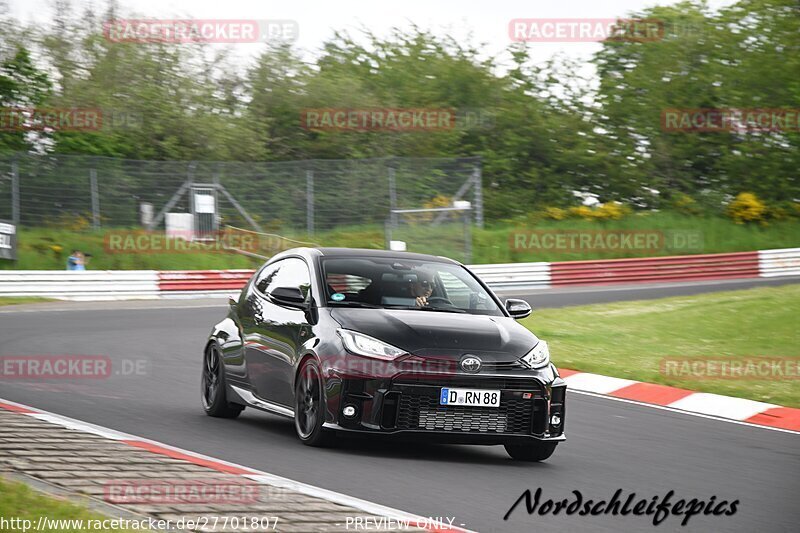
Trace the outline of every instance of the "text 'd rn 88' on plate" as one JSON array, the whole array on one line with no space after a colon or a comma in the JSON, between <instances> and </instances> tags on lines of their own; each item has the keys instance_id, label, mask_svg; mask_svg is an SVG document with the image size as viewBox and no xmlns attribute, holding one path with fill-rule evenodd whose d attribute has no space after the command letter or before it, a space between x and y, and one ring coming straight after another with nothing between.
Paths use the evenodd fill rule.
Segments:
<instances>
[{"instance_id":1,"label":"text 'd rn 88' on plate","mask_svg":"<svg viewBox=\"0 0 800 533\"><path fill-rule=\"evenodd\" d=\"M456 388L442 388L440 396L440 405L454 405L484 407L500 407L500 390L494 390L468 389Z\"/></svg>"}]
</instances>

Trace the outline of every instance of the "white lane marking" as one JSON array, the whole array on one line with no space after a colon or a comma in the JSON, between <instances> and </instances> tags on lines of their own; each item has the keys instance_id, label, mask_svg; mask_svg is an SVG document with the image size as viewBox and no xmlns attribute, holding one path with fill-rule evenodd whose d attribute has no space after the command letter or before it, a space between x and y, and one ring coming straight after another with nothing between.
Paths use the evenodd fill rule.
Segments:
<instances>
[{"instance_id":1,"label":"white lane marking","mask_svg":"<svg viewBox=\"0 0 800 533\"><path fill-rule=\"evenodd\" d=\"M608 400L638 405L644 407L672 412L678 414L686 415L728 423L747 426L755 428L800 435L799 431L776 427L757 424L745 421L730 419L703 413L699 413L676 408L669 406L663 406L624 398L620 398L591 392L572 389L568 389L568 393L580 394Z\"/></svg>"},{"instance_id":2,"label":"white lane marking","mask_svg":"<svg viewBox=\"0 0 800 533\"><path fill-rule=\"evenodd\" d=\"M45 411L12 401L0 398L0 403L14 406L23 409L33 411L32 413L23 412L19 414L30 416L66 428L93 434L113 440L124 440L134 438L127 434L101 426Z\"/></svg>"},{"instance_id":3,"label":"white lane marking","mask_svg":"<svg viewBox=\"0 0 800 533\"><path fill-rule=\"evenodd\" d=\"M424 517L364 500L265 472L255 469L141 437L128 434L33 407L0 398L0 402L32 411L32 413L18 413L24 415L30 416L53 424L105 437L114 440L131 440L148 443L193 457L233 467L252 472L252 474L242 474L242 476L263 484L276 486L300 492L336 503L354 508L367 513L399 520L409 520L424 523L428 520ZM458 527L454 527L449 531L469 533L475 532Z\"/></svg>"},{"instance_id":4,"label":"white lane marking","mask_svg":"<svg viewBox=\"0 0 800 533\"><path fill-rule=\"evenodd\" d=\"M693 287L710 287L724 285L738 285L750 283L754 283L759 286L764 285L770 286L774 284L775 278L753 277L749 278L742 278L708 281L694 281L667 283L648 283L632 285L600 286L594 286L590 285L574 287L566 286L560 286L542 290L531 289L529 293L527 288L523 290L493 288L493 292L514 293L520 295L538 295L594 293L628 291L638 291L682 288ZM800 282L800 277L794 276L786 276L786 284Z\"/></svg>"},{"instance_id":5,"label":"white lane marking","mask_svg":"<svg viewBox=\"0 0 800 533\"><path fill-rule=\"evenodd\" d=\"M41 412L42 413L23 413L41 420L70 429L92 434L112 440L126 440L128 437L124 434L116 431L62 416Z\"/></svg>"},{"instance_id":6,"label":"white lane marking","mask_svg":"<svg viewBox=\"0 0 800 533\"><path fill-rule=\"evenodd\" d=\"M755 415L775 407L780 406L746 399L707 393L694 393L668 405L678 409L738 420L745 420Z\"/></svg>"},{"instance_id":7,"label":"white lane marking","mask_svg":"<svg viewBox=\"0 0 800 533\"><path fill-rule=\"evenodd\" d=\"M206 304L200 305L168 306L132 307L95 307L53 308L26 309L14 310L0 310L0 314L44 313L49 312L70 312L93 311L107 311L164 310L211 308L224 309L226 306L225 301L215 305L210 305Z\"/></svg>"},{"instance_id":8,"label":"white lane marking","mask_svg":"<svg viewBox=\"0 0 800 533\"><path fill-rule=\"evenodd\" d=\"M566 382L568 387L580 390L603 394L607 394L638 382L636 381L613 377L589 373L578 373L563 378Z\"/></svg>"}]
</instances>

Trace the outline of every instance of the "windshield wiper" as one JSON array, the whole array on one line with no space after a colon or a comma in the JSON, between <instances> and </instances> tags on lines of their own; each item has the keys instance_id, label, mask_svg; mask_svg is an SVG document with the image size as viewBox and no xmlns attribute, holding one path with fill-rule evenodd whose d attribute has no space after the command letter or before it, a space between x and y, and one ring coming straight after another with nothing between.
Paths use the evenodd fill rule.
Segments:
<instances>
[{"instance_id":1,"label":"windshield wiper","mask_svg":"<svg viewBox=\"0 0 800 533\"><path fill-rule=\"evenodd\" d=\"M327 301L328 305L334 307L354 307L361 308L380 309L381 306L371 304L363 302L355 301L338 301L340 302L332 301Z\"/></svg>"},{"instance_id":2,"label":"windshield wiper","mask_svg":"<svg viewBox=\"0 0 800 533\"><path fill-rule=\"evenodd\" d=\"M457 313L465 313L468 311L458 308L426 307L411 306L386 304L381 306L357 301L342 301L338 302L332 301L327 301L329 307L346 307L357 308L380 309L420 310L425 311Z\"/></svg>"},{"instance_id":3,"label":"windshield wiper","mask_svg":"<svg viewBox=\"0 0 800 533\"><path fill-rule=\"evenodd\" d=\"M391 306L387 305L386 308L394 309L411 310L431 311L436 312L461 313L466 313L466 311L462 309L453 307L453 308L434 307L424 306L426 307L412 306Z\"/></svg>"}]
</instances>

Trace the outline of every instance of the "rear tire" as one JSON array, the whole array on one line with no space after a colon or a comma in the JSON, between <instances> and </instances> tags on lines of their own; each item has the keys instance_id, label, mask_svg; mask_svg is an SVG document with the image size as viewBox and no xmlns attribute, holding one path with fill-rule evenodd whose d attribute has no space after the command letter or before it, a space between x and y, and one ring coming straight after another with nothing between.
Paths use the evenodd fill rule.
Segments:
<instances>
[{"instance_id":1,"label":"rear tire","mask_svg":"<svg viewBox=\"0 0 800 533\"><path fill-rule=\"evenodd\" d=\"M201 397L203 408L207 415L220 418L237 418L245 406L227 402L227 396L223 363L218 348L215 344L210 344L205 350L201 383Z\"/></svg>"},{"instance_id":2,"label":"rear tire","mask_svg":"<svg viewBox=\"0 0 800 533\"><path fill-rule=\"evenodd\" d=\"M302 365L295 384L295 428L298 436L305 445L316 447L324 447L332 445L335 440L335 435L329 430L323 429L326 408L321 375L318 365L314 359L308 359Z\"/></svg>"},{"instance_id":3,"label":"rear tire","mask_svg":"<svg viewBox=\"0 0 800 533\"><path fill-rule=\"evenodd\" d=\"M518 445L514 444L505 444L504 446L508 454L515 460L521 461L536 462L547 460L553 454L558 443L556 442L533 442L535 443Z\"/></svg>"}]
</instances>

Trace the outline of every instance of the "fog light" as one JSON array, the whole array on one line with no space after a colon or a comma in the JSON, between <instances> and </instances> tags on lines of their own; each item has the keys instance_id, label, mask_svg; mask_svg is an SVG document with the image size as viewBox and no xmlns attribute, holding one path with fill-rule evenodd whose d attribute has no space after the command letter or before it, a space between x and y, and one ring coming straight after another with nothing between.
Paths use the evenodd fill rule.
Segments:
<instances>
[{"instance_id":1,"label":"fog light","mask_svg":"<svg viewBox=\"0 0 800 533\"><path fill-rule=\"evenodd\" d=\"M345 417L350 418L354 417L356 413L356 409L353 405L348 405L344 407L342 412Z\"/></svg>"},{"instance_id":2,"label":"fog light","mask_svg":"<svg viewBox=\"0 0 800 533\"><path fill-rule=\"evenodd\" d=\"M561 423L561 419L559 415L552 415L550 422L552 426L559 426Z\"/></svg>"}]
</instances>

